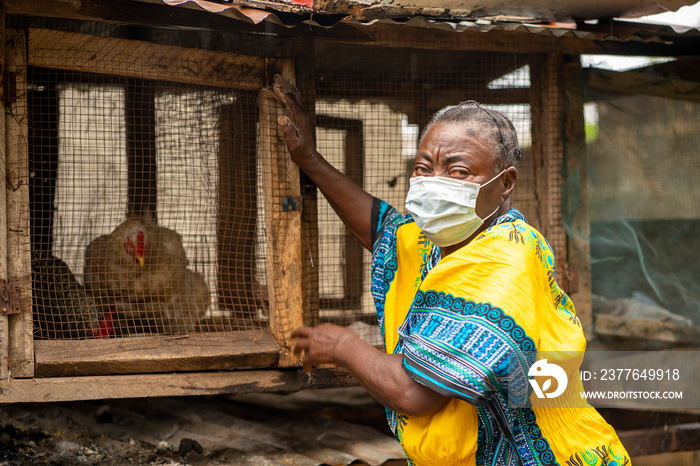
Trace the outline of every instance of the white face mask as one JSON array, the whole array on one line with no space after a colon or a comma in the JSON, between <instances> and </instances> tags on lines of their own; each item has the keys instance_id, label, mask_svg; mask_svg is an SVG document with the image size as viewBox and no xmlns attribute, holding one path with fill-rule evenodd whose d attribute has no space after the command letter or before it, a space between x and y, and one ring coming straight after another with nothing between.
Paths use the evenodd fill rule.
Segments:
<instances>
[{"instance_id":1,"label":"white face mask","mask_svg":"<svg viewBox=\"0 0 700 466\"><path fill-rule=\"evenodd\" d=\"M410 187L407 195L405 207L417 225L426 235L431 242L440 247L450 246L462 242L471 236L483 224L483 220L476 213L475 209L479 190L501 176L507 170L504 170L489 181L481 185L475 183L443 177L431 176L419 176L410 179ZM499 206L486 218L488 218L498 210Z\"/></svg>"}]
</instances>

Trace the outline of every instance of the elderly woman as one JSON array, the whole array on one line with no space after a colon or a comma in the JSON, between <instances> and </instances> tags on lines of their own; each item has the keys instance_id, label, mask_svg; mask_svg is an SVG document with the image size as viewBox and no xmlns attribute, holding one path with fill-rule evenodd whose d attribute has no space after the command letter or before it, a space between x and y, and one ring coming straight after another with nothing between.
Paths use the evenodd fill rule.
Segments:
<instances>
[{"instance_id":1,"label":"elderly woman","mask_svg":"<svg viewBox=\"0 0 700 466\"><path fill-rule=\"evenodd\" d=\"M315 364L330 363L346 368L372 396L386 407L389 424L413 465L559 465L629 465L628 455L611 426L580 397L581 382L578 371L586 342L572 303L555 281L553 254L545 239L511 205L520 155L515 129L507 117L469 101L436 115L423 131L406 200L407 217L368 194L325 161L315 148L309 122L301 107L297 89L278 77L273 91L290 113L278 119L293 161L313 180L354 235L372 252L372 291L387 353L382 353L359 338L351 329L328 324L297 329L296 353L304 352L303 364L306 371ZM569 390L545 407L534 407L527 401L530 394L527 373L541 352L565 350L574 355L559 362L567 368Z\"/></svg>"}]
</instances>

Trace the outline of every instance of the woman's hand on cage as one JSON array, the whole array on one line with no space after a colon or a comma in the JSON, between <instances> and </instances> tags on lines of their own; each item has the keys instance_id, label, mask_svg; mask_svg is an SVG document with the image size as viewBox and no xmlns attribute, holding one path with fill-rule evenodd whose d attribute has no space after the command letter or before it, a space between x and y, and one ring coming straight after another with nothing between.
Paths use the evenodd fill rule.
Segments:
<instances>
[{"instance_id":1,"label":"woman's hand on cage","mask_svg":"<svg viewBox=\"0 0 700 466\"><path fill-rule=\"evenodd\" d=\"M272 93L277 100L284 104L289 115L283 115L278 118L278 122L285 137L285 141L293 161L303 169L308 163L312 159L319 156L316 150L313 133L309 119L303 107L299 90L292 84L280 75L275 75Z\"/></svg>"},{"instance_id":2,"label":"woman's hand on cage","mask_svg":"<svg viewBox=\"0 0 700 466\"><path fill-rule=\"evenodd\" d=\"M265 91L284 104L290 116L280 116L279 121L292 159L316 185L348 228L359 240L365 248L371 250L371 215L374 198L348 177L328 163L316 149L311 124L301 102L301 96L297 88L280 76L276 74L273 89Z\"/></svg>"},{"instance_id":3,"label":"woman's hand on cage","mask_svg":"<svg viewBox=\"0 0 700 466\"><path fill-rule=\"evenodd\" d=\"M305 373L309 371L313 365L320 364L338 364L339 359L337 351L343 351L344 343L354 338L359 339L357 333L349 327L343 327L332 324L326 323L315 327L302 327L294 331L291 336L298 339L294 348L294 353L298 355L305 351L305 354L302 361Z\"/></svg>"}]
</instances>

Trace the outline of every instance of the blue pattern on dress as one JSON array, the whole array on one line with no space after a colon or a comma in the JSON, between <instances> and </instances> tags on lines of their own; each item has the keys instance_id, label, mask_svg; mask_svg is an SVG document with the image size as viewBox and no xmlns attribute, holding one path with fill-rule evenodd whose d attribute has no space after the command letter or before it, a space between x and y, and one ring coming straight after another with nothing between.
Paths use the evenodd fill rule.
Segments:
<instances>
[{"instance_id":1,"label":"blue pattern on dress","mask_svg":"<svg viewBox=\"0 0 700 466\"><path fill-rule=\"evenodd\" d=\"M528 368L536 362L537 350L535 344L518 324L500 309L487 303L478 303L440 292L419 290L406 321L399 329L401 352L404 356L404 363L409 373L441 393L470 402L487 403L488 407L482 406L478 408L481 429L490 428L491 438L487 443L485 429L482 435L484 452L479 454L481 461L498 459L494 464L516 464L516 449L523 466L556 464L554 454L537 425L535 413L529 408L510 408L509 404L522 405L529 398L530 388L527 378ZM496 415L507 432L499 431ZM482 398L474 398L476 393Z\"/></svg>"}]
</instances>

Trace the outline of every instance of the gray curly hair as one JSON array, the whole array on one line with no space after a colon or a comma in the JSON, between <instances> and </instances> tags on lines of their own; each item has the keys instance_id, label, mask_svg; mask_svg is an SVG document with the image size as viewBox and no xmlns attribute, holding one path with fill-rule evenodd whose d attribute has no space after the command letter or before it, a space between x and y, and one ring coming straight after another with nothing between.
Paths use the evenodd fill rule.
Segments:
<instances>
[{"instance_id":1,"label":"gray curly hair","mask_svg":"<svg viewBox=\"0 0 700 466\"><path fill-rule=\"evenodd\" d=\"M490 149L497 154L496 168L501 170L511 166L516 166L521 157L521 152L518 146L518 140L515 128L511 121L498 111L481 106L478 102L470 100L436 113L422 131L419 142L421 142L432 127L439 123L473 124L488 132L489 139L491 142Z\"/></svg>"}]
</instances>

